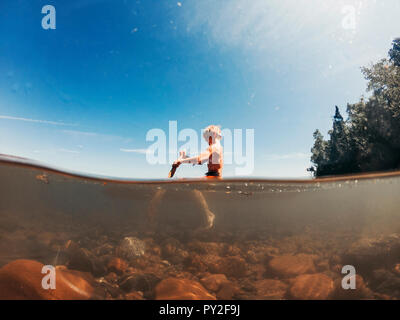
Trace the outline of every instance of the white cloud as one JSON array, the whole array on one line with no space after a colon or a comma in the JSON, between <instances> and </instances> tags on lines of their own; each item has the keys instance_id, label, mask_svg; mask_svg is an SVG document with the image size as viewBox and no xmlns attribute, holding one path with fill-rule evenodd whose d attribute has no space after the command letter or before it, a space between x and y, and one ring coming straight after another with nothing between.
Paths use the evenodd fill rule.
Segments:
<instances>
[{"instance_id":1,"label":"white cloud","mask_svg":"<svg viewBox=\"0 0 400 320\"><path fill-rule=\"evenodd\" d=\"M148 149L132 149L120 148L121 153L122 152L131 153L146 154L148 152L154 152L154 150ZM168 154L172 154L178 156L178 153L171 150L168 150Z\"/></svg>"},{"instance_id":2,"label":"white cloud","mask_svg":"<svg viewBox=\"0 0 400 320\"><path fill-rule=\"evenodd\" d=\"M60 149L58 149L58 151L68 153L79 154L80 152L75 150L71 150L62 148Z\"/></svg>"},{"instance_id":3,"label":"white cloud","mask_svg":"<svg viewBox=\"0 0 400 320\"><path fill-rule=\"evenodd\" d=\"M79 136L96 137L100 135L100 134L92 132L88 132L73 130L62 130L62 132L67 134L70 135L75 136Z\"/></svg>"},{"instance_id":4,"label":"white cloud","mask_svg":"<svg viewBox=\"0 0 400 320\"><path fill-rule=\"evenodd\" d=\"M122 152L131 153L146 154L147 153L147 149L130 149L120 148L121 153Z\"/></svg>"},{"instance_id":5,"label":"white cloud","mask_svg":"<svg viewBox=\"0 0 400 320\"><path fill-rule=\"evenodd\" d=\"M205 0L193 2L185 8L185 20L188 32L201 34L208 38L210 43L215 43L224 47L236 48L259 56L259 64L282 69L286 64L291 72L295 66L302 70L308 68L310 64L317 66L323 65L330 61L336 65L341 65L343 69L358 67L375 60L378 55L386 55L389 45L389 35L400 27L400 20L396 18L399 14L400 4L399 0L391 0L380 3L376 1L348 0L298 0L294 1L272 0L228 0L224 1ZM351 30L343 28L344 15L342 9L350 5L356 9L356 28Z\"/></svg>"},{"instance_id":6,"label":"white cloud","mask_svg":"<svg viewBox=\"0 0 400 320\"><path fill-rule=\"evenodd\" d=\"M313 31L321 36L325 33L339 27L341 19L340 10L342 1L332 0L301 0L293 1L271 0L267 1L263 0L232 0L217 2L213 0L197 1L194 7L194 15L188 21L190 28L194 30L206 26L215 40L223 42L227 44L270 49L271 43L282 43L286 40L296 41L298 45L309 41L310 39L296 37L306 31Z\"/></svg>"},{"instance_id":7,"label":"white cloud","mask_svg":"<svg viewBox=\"0 0 400 320\"><path fill-rule=\"evenodd\" d=\"M75 138L86 138L84 137L91 138L95 138L107 141L122 140L127 143L131 141L131 139L115 135L111 135L107 134L92 132L83 131L75 130L62 130L62 132Z\"/></svg>"},{"instance_id":8,"label":"white cloud","mask_svg":"<svg viewBox=\"0 0 400 320\"><path fill-rule=\"evenodd\" d=\"M285 160L292 159L306 159L310 157L310 155L309 154L297 152L298 153L280 154L273 154L267 155L265 156L266 160L271 161Z\"/></svg>"},{"instance_id":9,"label":"white cloud","mask_svg":"<svg viewBox=\"0 0 400 320\"><path fill-rule=\"evenodd\" d=\"M54 125L63 126L76 126L76 124L70 124L61 122L45 120L35 119L26 118L10 116L2 115L0 115L0 119L9 120L13 120L20 121L37 123Z\"/></svg>"}]
</instances>

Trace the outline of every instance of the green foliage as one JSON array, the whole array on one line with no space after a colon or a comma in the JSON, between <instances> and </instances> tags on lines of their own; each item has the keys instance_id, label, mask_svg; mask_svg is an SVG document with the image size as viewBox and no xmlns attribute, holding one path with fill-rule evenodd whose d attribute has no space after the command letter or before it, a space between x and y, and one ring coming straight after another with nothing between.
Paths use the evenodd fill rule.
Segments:
<instances>
[{"instance_id":1,"label":"green foliage","mask_svg":"<svg viewBox=\"0 0 400 320\"><path fill-rule=\"evenodd\" d=\"M364 67L362 71L368 83L367 89L372 95L367 99L363 98L357 103L347 105L348 119L344 120L337 106L333 120L333 128L329 131L330 139L326 142L318 129L314 134L315 143L311 150L312 154L311 161L315 164L312 170L316 176L395 169L400 168L400 51L400 38L393 42L393 48L389 51L390 60L384 59L368 68Z\"/></svg>"},{"instance_id":2,"label":"green foliage","mask_svg":"<svg viewBox=\"0 0 400 320\"><path fill-rule=\"evenodd\" d=\"M398 38L393 41L393 47L389 52L390 59L396 66L400 66L400 38Z\"/></svg>"}]
</instances>

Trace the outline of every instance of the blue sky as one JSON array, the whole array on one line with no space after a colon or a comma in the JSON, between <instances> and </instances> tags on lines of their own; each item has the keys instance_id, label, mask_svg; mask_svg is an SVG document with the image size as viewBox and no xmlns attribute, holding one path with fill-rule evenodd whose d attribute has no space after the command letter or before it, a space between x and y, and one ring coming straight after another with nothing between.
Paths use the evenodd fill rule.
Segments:
<instances>
[{"instance_id":1,"label":"blue sky","mask_svg":"<svg viewBox=\"0 0 400 320\"><path fill-rule=\"evenodd\" d=\"M313 132L318 127L325 135L330 126L335 104L345 113L346 102L356 102L365 92L365 82L359 68L386 56L393 38L400 36L400 2L396 0L342 0L269 0L127 1L86 0L80 1L19 1L3 0L0 4L0 152L31 158L66 169L96 174L134 178L166 178L169 165L149 165L142 151L151 144L145 140L147 131L153 128L168 130L168 121L178 120L178 129L191 128L198 131L210 124L220 124L222 128L255 129L255 169L253 175L259 177L306 177ZM51 3L56 9L56 30L45 30L41 27L42 7ZM202 176L206 167L180 167L179 176ZM355 10L355 28L344 27L343 22L349 5ZM234 176L234 164L225 167L224 176Z\"/></svg>"}]
</instances>

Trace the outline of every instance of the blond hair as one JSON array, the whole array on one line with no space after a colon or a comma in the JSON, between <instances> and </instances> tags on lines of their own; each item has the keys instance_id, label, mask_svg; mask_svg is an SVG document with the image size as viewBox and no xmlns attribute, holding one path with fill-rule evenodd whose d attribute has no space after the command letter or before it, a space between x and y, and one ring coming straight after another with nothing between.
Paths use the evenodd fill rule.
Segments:
<instances>
[{"instance_id":1,"label":"blond hair","mask_svg":"<svg viewBox=\"0 0 400 320\"><path fill-rule=\"evenodd\" d=\"M210 125L204 129L203 136L206 141L208 141L210 136L213 138L213 141L222 139L220 126L214 125Z\"/></svg>"}]
</instances>

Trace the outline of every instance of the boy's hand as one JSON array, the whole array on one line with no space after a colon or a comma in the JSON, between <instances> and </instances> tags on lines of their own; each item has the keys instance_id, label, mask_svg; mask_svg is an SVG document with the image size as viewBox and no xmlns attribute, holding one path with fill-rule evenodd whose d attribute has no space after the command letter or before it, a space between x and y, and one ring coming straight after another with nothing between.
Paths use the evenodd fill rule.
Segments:
<instances>
[{"instance_id":1,"label":"boy's hand","mask_svg":"<svg viewBox=\"0 0 400 320\"><path fill-rule=\"evenodd\" d=\"M169 173L168 176L170 178L172 178L174 175L176 170L179 166L182 163L178 160L177 160L173 163L172 168Z\"/></svg>"}]
</instances>

